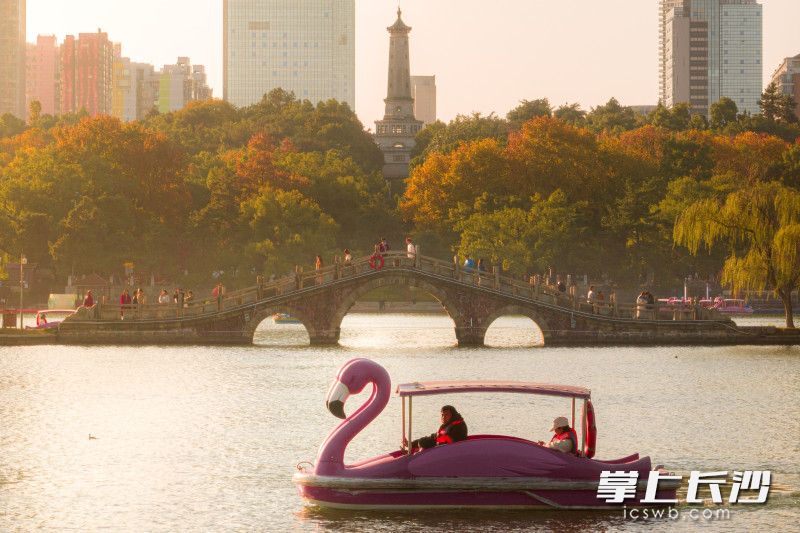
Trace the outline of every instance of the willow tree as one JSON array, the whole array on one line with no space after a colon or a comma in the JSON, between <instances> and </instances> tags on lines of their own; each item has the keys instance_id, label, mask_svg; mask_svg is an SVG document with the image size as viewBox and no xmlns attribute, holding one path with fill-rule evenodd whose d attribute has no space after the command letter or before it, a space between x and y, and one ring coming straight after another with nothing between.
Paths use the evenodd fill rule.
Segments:
<instances>
[{"instance_id":1,"label":"willow tree","mask_svg":"<svg viewBox=\"0 0 800 533\"><path fill-rule=\"evenodd\" d=\"M734 291L772 289L783 302L787 327L794 328L791 294L800 284L800 191L786 187L777 182L757 182L749 187L730 193L725 198L711 198L695 202L679 215L674 226L673 239L676 244L685 245L694 255L703 247L709 250L716 244L727 245L730 251L722 269L722 282L731 285Z\"/></svg>"}]
</instances>

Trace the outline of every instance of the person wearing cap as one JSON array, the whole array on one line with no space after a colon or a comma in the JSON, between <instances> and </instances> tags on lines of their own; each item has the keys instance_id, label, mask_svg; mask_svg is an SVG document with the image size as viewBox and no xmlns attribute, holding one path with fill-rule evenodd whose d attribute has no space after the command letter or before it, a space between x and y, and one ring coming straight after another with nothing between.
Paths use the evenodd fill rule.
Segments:
<instances>
[{"instance_id":1,"label":"person wearing cap","mask_svg":"<svg viewBox=\"0 0 800 533\"><path fill-rule=\"evenodd\" d=\"M441 408L441 424L439 430L435 433L425 437L412 441L411 446L412 450L416 448L428 449L440 445L462 441L467 439L468 433L467 426L463 418L453 406L446 405ZM403 444L404 448L408 445L404 437Z\"/></svg>"},{"instance_id":2,"label":"person wearing cap","mask_svg":"<svg viewBox=\"0 0 800 533\"><path fill-rule=\"evenodd\" d=\"M566 453L577 455L578 440L575 430L570 427L566 417L558 417L554 419L551 430L555 433L552 439L545 445L544 441L539 441L538 444Z\"/></svg>"}]
</instances>

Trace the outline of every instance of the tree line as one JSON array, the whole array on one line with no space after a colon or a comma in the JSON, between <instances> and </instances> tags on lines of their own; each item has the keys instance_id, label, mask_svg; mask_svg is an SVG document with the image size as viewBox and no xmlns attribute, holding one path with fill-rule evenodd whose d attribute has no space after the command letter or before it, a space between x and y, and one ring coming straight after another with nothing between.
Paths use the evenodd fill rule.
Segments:
<instances>
[{"instance_id":1,"label":"tree line","mask_svg":"<svg viewBox=\"0 0 800 533\"><path fill-rule=\"evenodd\" d=\"M197 102L178 112L150 115L142 122L124 123L109 117L41 115L33 105L27 125L8 115L0 117L0 251L6 263L21 252L60 281L70 274L98 273L107 276L121 272L124 263L133 262L136 270L196 285L209 284L212 271L234 284L252 284L255 275L282 275L320 255L328 260L345 248L367 254L381 235L397 243L409 233L428 255L480 257L516 276L556 269L628 286L649 283L673 288L688 274L720 276L740 289L766 287L784 292L797 284L797 193L800 183L800 132L792 101L769 86L762 96L760 115L741 114L726 97L712 106L708 121L682 104L641 114L613 99L586 112L575 103L553 108L546 99L524 100L504 117L475 114L429 125L418 134L411 174L400 194L394 194L381 175L383 156L350 107L332 100L314 105L277 88L256 104L238 109L222 101Z\"/></svg>"}]
</instances>

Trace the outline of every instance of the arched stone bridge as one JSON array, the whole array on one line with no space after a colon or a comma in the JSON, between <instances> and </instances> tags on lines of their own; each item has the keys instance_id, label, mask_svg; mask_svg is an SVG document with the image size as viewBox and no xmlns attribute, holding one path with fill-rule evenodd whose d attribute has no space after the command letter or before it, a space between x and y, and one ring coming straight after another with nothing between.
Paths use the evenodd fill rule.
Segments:
<instances>
[{"instance_id":1,"label":"arched stone bridge","mask_svg":"<svg viewBox=\"0 0 800 533\"><path fill-rule=\"evenodd\" d=\"M690 307L658 306L639 308L612 303L596 306L578 302L576 298L539 283L527 283L498 275L465 271L457 264L421 256L409 257L404 253L385 254L383 268L373 268L368 257L356 260L351 264L337 264L315 272L298 272L293 276L227 294L217 299L194 303L188 307L158 305L122 307L108 304L82 310L60 324L58 335L63 342L90 343L156 343L227 344L252 343L254 332L261 321L279 312L287 313L300 320L307 330L312 344L336 344L339 339L341 322L355 302L368 292L387 286L414 287L435 296L453 321L458 345L482 345L486 331L496 318L507 315L524 315L534 321L542 331L545 345L616 344L691 344L770 343L765 328L738 328L728 319L713 311Z\"/></svg>"}]
</instances>

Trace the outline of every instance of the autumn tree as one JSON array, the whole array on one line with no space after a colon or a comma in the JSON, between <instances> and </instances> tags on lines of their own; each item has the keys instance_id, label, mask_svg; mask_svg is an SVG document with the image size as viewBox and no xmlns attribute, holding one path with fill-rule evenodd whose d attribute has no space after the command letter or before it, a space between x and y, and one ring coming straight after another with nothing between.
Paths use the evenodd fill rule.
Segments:
<instances>
[{"instance_id":1,"label":"autumn tree","mask_svg":"<svg viewBox=\"0 0 800 533\"><path fill-rule=\"evenodd\" d=\"M496 139L484 139L465 143L449 153L445 154L434 152L429 155L423 164L413 169L405 192L400 202L400 207L406 218L414 223L417 228L432 228L445 233L452 231L454 217L463 217L474 203L476 198L483 193L488 193L497 198L503 198L514 193L512 186L508 179L508 165L503 148Z\"/></svg>"}]
</instances>

